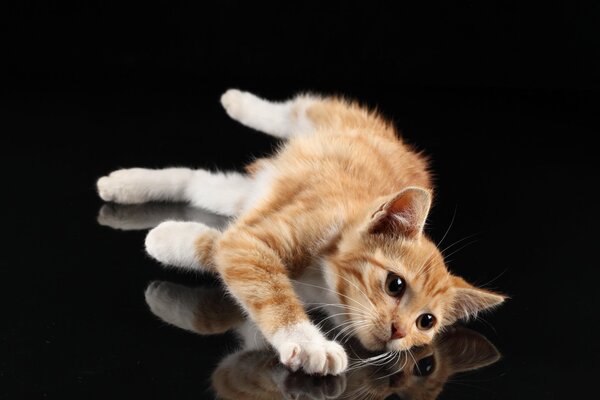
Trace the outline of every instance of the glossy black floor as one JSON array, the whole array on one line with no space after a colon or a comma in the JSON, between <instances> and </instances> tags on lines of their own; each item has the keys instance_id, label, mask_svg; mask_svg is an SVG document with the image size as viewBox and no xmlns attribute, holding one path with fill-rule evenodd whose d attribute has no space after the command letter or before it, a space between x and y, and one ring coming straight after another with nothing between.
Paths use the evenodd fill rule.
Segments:
<instances>
[{"instance_id":1,"label":"glossy black floor","mask_svg":"<svg viewBox=\"0 0 600 400\"><path fill-rule=\"evenodd\" d=\"M597 226L597 149L591 139L598 135L596 71L587 50L592 38L537 43L525 17L506 10L498 16L483 6L485 17L464 31L448 23L435 32L423 28L425 48L404 38L392 17L383 20L387 35L380 36L378 21L320 38L326 23L295 16L296 10L279 10L286 16L276 24L250 24L222 34L221 26L233 26L226 6L217 13L192 22L201 9L154 10L153 19L134 18L133 10L93 19L93 12L79 6L70 11L39 9L12 24L20 39L12 43L12 74L2 104L5 142L1 149L3 198L3 260L0 272L0 398L172 398L179 399L230 398L280 398L297 395L301 398L385 398L395 390L403 400L433 398L444 384L439 399L546 399L595 396L589 389L598 373ZM327 380L287 374L266 353L230 359L237 372L222 386L215 373L225 357L240 350L233 333L203 336L169 325L151 313L143 293L152 282L160 281L175 291L202 286L219 287L215 279L163 269L142 252L145 229L163 218L200 218L218 224L223 220L182 206L123 207L104 205L95 192L95 179L114 169L133 166L159 167L176 165L237 170L254 157L270 153L278 142L229 120L217 101L227 87L239 87L280 100L300 90L347 94L379 109L396 122L406 139L430 156L438 190L427 230L433 238L453 247L448 251L450 268L470 280L505 292L512 297L501 309L448 334L445 343L418 354L400 374L398 365L361 375L360 371ZM302 49L313 46L312 57L297 59L295 48L269 46L283 38L268 39L282 34ZM248 377L264 379L260 387L248 392ZM587 13L579 13L571 26L586 27ZM295 29L311 20L307 40ZM349 31L354 44L339 44ZM385 10L369 11L369 17L387 15ZM433 12L437 24L448 16ZM580 63L571 70L568 56ZM511 35L495 37L496 29ZM247 16L238 12L235 24ZM418 378L421 369L432 373Z\"/></svg>"}]
</instances>

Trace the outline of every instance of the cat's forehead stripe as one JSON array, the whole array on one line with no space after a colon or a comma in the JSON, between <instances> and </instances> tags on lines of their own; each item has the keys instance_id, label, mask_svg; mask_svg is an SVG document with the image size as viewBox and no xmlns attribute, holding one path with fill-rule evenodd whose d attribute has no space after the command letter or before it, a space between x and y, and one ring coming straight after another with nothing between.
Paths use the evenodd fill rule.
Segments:
<instances>
[{"instance_id":1,"label":"cat's forehead stripe","mask_svg":"<svg viewBox=\"0 0 600 400\"><path fill-rule=\"evenodd\" d=\"M449 287L445 286L441 288L440 288L430 296L435 297L436 297L441 295L449 291Z\"/></svg>"},{"instance_id":2,"label":"cat's forehead stripe","mask_svg":"<svg viewBox=\"0 0 600 400\"><path fill-rule=\"evenodd\" d=\"M424 292L430 295L438 285L438 280L433 277L428 277L425 284L424 289L423 287Z\"/></svg>"},{"instance_id":3,"label":"cat's forehead stripe","mask_svg":"<svg viewBox=\"0 0 600 400\"><path fill-rule=\"evenodd\" d=\"M385 266L384 263L383 263L372 257L368 257L368 255L366 258L367 262L384 270L388 270L388 267Z\"/></svg>"}]
</instances>

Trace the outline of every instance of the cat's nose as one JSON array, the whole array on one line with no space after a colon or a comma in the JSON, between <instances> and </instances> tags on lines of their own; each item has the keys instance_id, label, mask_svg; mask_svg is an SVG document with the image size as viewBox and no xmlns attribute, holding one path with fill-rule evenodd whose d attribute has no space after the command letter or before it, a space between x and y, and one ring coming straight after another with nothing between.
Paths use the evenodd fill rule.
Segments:
<instances>
[{"instance_id":1,"label":"cat's nose","mask_svg":"<svg viewBox=\"0 0 600 400\"><path fill-rule=\"evenodd\" d=\"M399 327L394 323L392 323L391 328L391 335L390 340L399 339L403 338L406 336L406 332L401 328Z\"/></svg>"}]
</instances>

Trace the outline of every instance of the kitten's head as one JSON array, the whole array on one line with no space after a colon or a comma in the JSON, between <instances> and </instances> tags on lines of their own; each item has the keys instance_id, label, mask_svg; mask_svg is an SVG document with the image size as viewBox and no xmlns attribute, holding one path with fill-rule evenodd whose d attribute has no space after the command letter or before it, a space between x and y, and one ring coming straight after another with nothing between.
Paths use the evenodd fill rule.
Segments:
<instances>
[{"instance_id":1,"label":"kitten's head","mask_svg":"<svg viewBox=\"0 0 600 400\"><path fill-rule=\"evenodd\" d=\"M450 274L436 245L423 234L423 229L431 204L431 193L425 189L410 187L394 195L379 199L359 220L353 228L343 233L337 247L327 259L329 265L327 278L330 285L337 293L339 302L346 305L346 311L355 329L355 334L366 348L373 351L384 350L403 350L430 343L438 332L458 319L473 316L479 312L497 306L505 300L505 296L472 286L461 278Z\"/></svg>"}]
</instances>

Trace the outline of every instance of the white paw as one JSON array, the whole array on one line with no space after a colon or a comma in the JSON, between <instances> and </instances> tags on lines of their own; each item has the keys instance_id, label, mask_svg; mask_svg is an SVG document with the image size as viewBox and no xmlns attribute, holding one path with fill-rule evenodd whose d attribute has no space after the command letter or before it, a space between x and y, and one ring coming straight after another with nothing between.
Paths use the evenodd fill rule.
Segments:
<instances>
[{"instance_id":1,"label":"white paw","mask_svg":"<svg viewBox=\"0 0 600 400\"><path fill-rule=\"evenodd\" d=\"M294 371L301 369L308 374L329 375L337 375L345 371L348 365L348 359L345 351L341 345L335 342L325 339L318 329L308 322L305 322L300 324L281 330L275 334L272 341L279 353L280 361L289 368Z\"/></svg>"},{"instance_id":2,"label":"white paw","mask_svg":"<svg viewBox=\"0 0 600 400\"><path fill-rule=\"evenodd\" d=\"M224 108L229 116L234 119L239 120L242 116L243 111L244 95L247 94L236 89L228 89L221 97L221 103Z\"/></svg>"},{"instance_id":3,"label":"white paw","mask_svg":"<svg viewBox=\"0 0 600 400\"><path fill-rule=\"evenodd\" d=\"M145 194L144 186L148 184L147 180L148 171L140 168L133 168L131 169L123 169L115 171L108 175L100 178L97 182L97 188L99 196L105 201L114 202L124 204L138 204L147 201Z\"/></svg>"},{"instance_id":4,"label":"white paw","mask_svg":"<svg viewBox=\"0 0 600 400\"><path fill-rule=\"evenodd\" d=\"M203 224L192 222L167 221L160 224L148 233L145 240L145 246L148 254L163 264L168 265L197 269L201 268L196 251L196 240L205 232L211 228Z\"/></svg>"}]
</instances>

